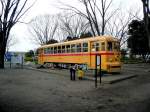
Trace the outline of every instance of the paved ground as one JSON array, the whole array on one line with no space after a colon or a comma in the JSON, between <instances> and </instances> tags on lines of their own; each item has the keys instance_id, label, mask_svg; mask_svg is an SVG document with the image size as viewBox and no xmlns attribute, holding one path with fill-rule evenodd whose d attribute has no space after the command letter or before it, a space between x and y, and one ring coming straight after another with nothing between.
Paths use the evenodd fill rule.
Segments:
<instances>
[{"instance_id":1,"label":"paved ground","mask_svg":"<svg viewBox=\"0 0 150 112\"><path fill-rule=\"evenodd\" d=\"M0 106L1 112L149 112L150 110L149 105L150 107L150 75L149 68L150 70L150 65L144 64L134 64L132 65L124 65L122 73L127 74L134 74L139 76L137 77L117 83L113 84L104 84L100 85L96 90L94 87L94 82L89 80L85 80L79 81L80 80L72 81L69 80L69 73L65 75L56 74L41 72L33 70L23 69L10 69L6 68L5 70L0 70Z\"/></svg>"},{"instance_id":2,"label":"paved ground","mask_svg":"<svg viewBox=\"0 0 150 112\"><path fill-rule=\"evenodd\" d=\"M110 74L102 74L101 81L101 83L108 84L116 83L117 82L128 79L138 76L135 74L126 74L125 72L121 72L121 74L112 74L114 75ZM69 75L68 71L70 70L66 69L54 69L48 68L38 69L35 67L30 67L32 66L28 67L27 66L25 67L24 68L37 71L44 72L52 74L62 75L68 77L68 73ZM93 70L86 70L84 73L84 77L82 78L86 80L90 80L95 81L96 80L95 75L95 71ZM98 73L97 76L98 74L97 79L98 84L100 82L100 78ZM77 73L76 74L77 76Z\"/></svg>"}]
</instances>

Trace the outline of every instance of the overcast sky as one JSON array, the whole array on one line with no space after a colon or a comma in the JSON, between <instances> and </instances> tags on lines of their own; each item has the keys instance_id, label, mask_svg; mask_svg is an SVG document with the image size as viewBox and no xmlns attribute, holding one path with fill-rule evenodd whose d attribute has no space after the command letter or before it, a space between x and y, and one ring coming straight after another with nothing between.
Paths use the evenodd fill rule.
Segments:
<instances>
[{"instance_id":1,"label":"overcast sky","mask_svg":"<svg viewBox=\"0 0 150 112\"><path fill-rule=\"evenodd\" d=\"M18 41L17 44L16 44L9 49L12 51L28 51L28 50L37 48L37 44L36 46L29 38L30 35L28 34L27 25L20 23L18 23L18 24L14 26L11 32L11 34L15 35L15 37L16 37ZM61 10L57 8L58 5L57 0L37 0L37 2L35 4L29 11L22 19L22 21L27 22L28 22L33 18L38 15L47 14L55 14L60 12ZM113 0L114 2L114 7L118 7L116 6L121 5L122 9L129 9L129 7L133 6L134 8L132 9L135 9L141 7L142 7L141 0ZM76 1L78 0L62 0L60 1L65 1L65 3L70 4L75 6L80 7L78 3ZM30 0L32 1L34 0ZM142 12L142 9L141 10Z\"/></svg>"}]
</instances>

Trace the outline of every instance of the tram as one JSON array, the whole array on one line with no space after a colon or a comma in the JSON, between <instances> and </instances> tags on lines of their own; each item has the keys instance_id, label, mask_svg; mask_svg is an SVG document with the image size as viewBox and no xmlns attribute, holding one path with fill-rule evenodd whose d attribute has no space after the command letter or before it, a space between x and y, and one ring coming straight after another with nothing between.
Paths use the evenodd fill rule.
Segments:
<instances>
[{"instance_id":1,"label":"tram","mask_svg":"<svg viewBox=\"0 0 150 112\"><path fill-rule=\"evenodd\" d=\"M121 67L120 54L121 56L120 50L120 46L119 41L117 38L110 36L99 36L95 37L92 37L81 39L64 42L56 43L54 44L44 45L38 48L38 64L40 64L42 65L46 63L56 64L67 65L65 66L72 64L84 65L88 67L88 69L95 69L95 56L97 55L101 55L101 69L108 72L120 72Z\"/></svg>"}]
</instances>

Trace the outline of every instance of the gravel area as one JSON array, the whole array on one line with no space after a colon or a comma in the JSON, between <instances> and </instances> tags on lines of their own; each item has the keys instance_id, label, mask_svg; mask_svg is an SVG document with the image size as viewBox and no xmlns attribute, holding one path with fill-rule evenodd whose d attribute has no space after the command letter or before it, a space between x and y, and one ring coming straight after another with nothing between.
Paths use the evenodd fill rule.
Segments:
<instances>
[{"instance_id":1,"label":"gravel area","mask_svg":"<svg viewBox=\"0 0 150 112\"><path fill-rule=\"evenodd\" d=\"M122 73L127 74L133 74L138 75L137 77L119 82L114 84L106 84L98 85L98 89L94 87L94 81L86 80L82 80L70 81L69 73L68 71L68 76L66 75L55 74L36 71L34 70L15 68L11 69L7 68L3 70L0 70L0 112L150 112L150 75L149 68L150 70L150 65L146 64L129 64L123 66Z\"/></svg>"}]
</instances>

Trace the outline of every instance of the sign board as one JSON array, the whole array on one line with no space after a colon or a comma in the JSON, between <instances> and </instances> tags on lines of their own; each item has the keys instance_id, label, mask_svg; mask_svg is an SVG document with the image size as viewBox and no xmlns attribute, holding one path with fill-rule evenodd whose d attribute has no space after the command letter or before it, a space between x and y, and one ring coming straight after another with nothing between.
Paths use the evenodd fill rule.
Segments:
<instances>
[{"instance_id":1,"label":"sign board","mask_svg":"<svg viewBox=\"0 0 150 112\"><path fill-rule=\"evenodd\" d=\"M20 54L15 54L11 56L11 63L18 64L22 64L23 62L23 56Z\"/></svg>"},{"instance_id":2,"label":"sign board","mask_svg":"<svg viewBox=\"0 0 150 112\"><path fill-rule=\"evenodd\" d=\"M8 52L5 54L5 59L8 61L12 60L11 59L12 53Z\"/></svg>"},{"instance_id":3,"label":"sign board","mask_svg":"<svg viewBox=\"0 0 150 112\"><path fill-rule=\"evenodd\" d=\"M98 55L96 56L97 60L97 66L100 65L100 60L101 62L100 57L99 55Z\"/></svg>"}]
</instances>

